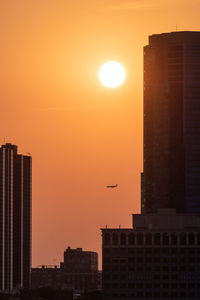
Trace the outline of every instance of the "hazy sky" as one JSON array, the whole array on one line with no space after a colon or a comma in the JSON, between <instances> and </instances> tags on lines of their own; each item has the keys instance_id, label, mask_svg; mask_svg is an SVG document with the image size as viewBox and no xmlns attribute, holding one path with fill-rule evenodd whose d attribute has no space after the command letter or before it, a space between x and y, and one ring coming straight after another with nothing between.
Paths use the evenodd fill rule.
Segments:
<instances>
[{"instance_id":1,"label":"hazy sky","mask_svg":"<svg viewBox=\"0 0 200 300\"><path fill-rule=\"evenodd\" d=\"M62 260L63 252L68 245L100 252L101 244L100 227L113 227L131 227L131 213L140 212L140 173L142 169L142 97L143 47L148 41L148 34L175 31L177 26L178 30L200 30L199 12L200 8L200 0L52 0L1 0L0 5L0 56L1 60L0 83L1 98L0 115L0 135L1 143L5 141L17 144L21 153L31 152L33 159L33 265L58 263ZM122 63L127 71L127 81L118 89L107 89L99 83L97 72L102 63L109 60L116 60ZM105 185L118 183L120 187L115 190L106 190Z\"/></svg>"}]
</instances>

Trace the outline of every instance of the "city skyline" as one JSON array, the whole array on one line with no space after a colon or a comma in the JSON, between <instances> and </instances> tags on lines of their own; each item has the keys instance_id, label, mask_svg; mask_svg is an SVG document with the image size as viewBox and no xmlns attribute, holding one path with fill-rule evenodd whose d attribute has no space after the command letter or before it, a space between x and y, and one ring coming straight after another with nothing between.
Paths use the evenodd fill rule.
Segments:
<instances>
[{"instance_id":1,"label":"city skyline","mask_svg":"<svg viewBox=\"0 0 200 300\"><path fill-rule=\"evenodd\" d=\"M148 36L155 33L190 30L200 30L198 13L200 6L199 1L193 1L188 7L188 1L143 1L115 1L109 0L104 3L96 0L60 1L21 1L3 1L0 5L2 47L0 51L2 62L0 86L1 90L1 108L0 112L1 124L1 144L8 142L19 145L20 153L32 152L33 161L33 266L40 264L55 264L61 260L63 249L69 244L74 248L81 247L101 253L101 240L99 228L104 226L113 227L131 227L130 214L140 212L140 173L142 169L142 66L143 55L142 48L147 42ZM103 87L98 80L98 69L106 60L116 60L123 64L127 71L127 79L121 87L111 91ZM104 186L119 183L119 189L109 190Z\"/></svg>"}]
</instances>

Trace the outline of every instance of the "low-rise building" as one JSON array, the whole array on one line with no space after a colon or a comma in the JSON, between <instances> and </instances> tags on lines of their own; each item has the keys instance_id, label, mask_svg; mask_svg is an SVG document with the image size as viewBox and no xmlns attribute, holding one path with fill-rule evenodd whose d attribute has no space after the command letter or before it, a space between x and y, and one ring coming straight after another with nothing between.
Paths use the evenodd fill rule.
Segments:
<instances>
[{"instance_id":1,"label":"low-rise building","mask_svg":"<svg viewBox=\"0 0 200 300\"><path fill-rule=\"evenodd\" d=\"M69 246L64 253L64 261L61 265L61 271L64 277L63 279L65 286L72 287L76 290L83 291L98 290L98 255L96 252L88 251L83 251L82 248L72 249Z\"/></svg>"},{"instance_id":2,"label":"low-rise building","mask_svg":"<svg viewBox=\"0 0 200 300\"><path fill-rule=\"evenodd\" d=\"M82 248L72 249L69 246L64 253L64 261L60 263L60 267L56 266L42 266L38 268L32 268L32 274L31 272L32 282L32 288L45 287L45 286L57 288L61 287L68 289L72 289L81 293L84 292L98 290L98 255L96 252L88 251L83 251Z\"/></svg>"},{"instance_id":3,"label":"low-rise building","mask_svg":"<svg viewBox=\"0 0 200 300\"><path fill-rule=\"evenodd\" d=\"M31 273L31 285L32 289L35 289L41 287L47 287L58 288L62 286L63 284L62 280L61 271L59 267L55 265L56 266L47 265L43 265L36 268L32 268Z\"/></svg>"}]
</instances>

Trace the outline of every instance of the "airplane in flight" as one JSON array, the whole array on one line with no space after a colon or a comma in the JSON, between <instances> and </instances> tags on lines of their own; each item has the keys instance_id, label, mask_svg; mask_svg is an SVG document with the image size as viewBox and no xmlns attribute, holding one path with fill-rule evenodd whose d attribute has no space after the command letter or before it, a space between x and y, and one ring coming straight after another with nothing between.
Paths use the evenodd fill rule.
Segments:
<instances>
[{"instance_id":1,"label":"airplane in flight","mask_svg":"<svg viewBox=\"0 0 200 300\"><path fill-rule=\"evenodd\" d=\"M115 188L119 185L117 184L115 185L109 185L105 187L107 188Z\"/></svg>"}]
</instances>

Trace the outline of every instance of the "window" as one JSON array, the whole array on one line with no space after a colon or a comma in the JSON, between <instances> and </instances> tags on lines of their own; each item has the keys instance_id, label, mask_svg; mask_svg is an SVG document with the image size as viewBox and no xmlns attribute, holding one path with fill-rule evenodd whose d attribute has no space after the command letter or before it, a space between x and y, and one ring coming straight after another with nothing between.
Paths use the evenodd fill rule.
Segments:
<instances>
[{"instance_id":1,"label":"window","mask_svg":"<svg viewBox=\"0 0 200 300\"><path fill-rule=\"evenodd\" d=\"M109 264L111 261L112 260L108 257L104 259L104 263Z\"/></svg>"},{"instance_id":2,"label":"window","mask_svg":"<svg viewBox=\"0 0 200 300\"><path fill-rule=\"evenodd\" d=\"M118 294L112 294L112 297L116 298L117 296L118 298Z\"/></svg>"},{"instance_id":3,"label":"window","mask_svg":"<svg viewBox=\"0 0 200 300\"><path fill-rule=\"evenodd\" d=\"M144 260L148 263L152 262L152 258L150 257L148 257Z\"/></svg>"},{"instance_id":4,"label":"window","mask_svg":"<svg viewBox=\"0 0 200 300\"><path fill-rule=\"evenodd\" d=\"M110 288L110 284L105 284L105 288L108 289Z\"/></svg>"},{"instance_id":5,"label":"window","mask_svg":"<svg viewBox=\"0 0 200 300\"><path fill-rule=\"evenodd\" d=\"M126 279L126 275L125 274L121 274L120 276L120 280L125 280Z\"/></svg>"},{"instance_id":6,"label":"window","mask_svg":"<svg viewBox=\"0 0 200 300\"><path fill-rule=\"evenodd\" d=\"M156 233L154 238L155 244L156 245L160 245L160 233Z\"/></svg>"},{"instance_id":7,"label":"window","mask_svg":"<svg viewBox=\"0 0 200 300\"><path fill-rule=\"evenodd\" d=\"M137 244L139 245L143 245L143 234L142 233L138 233L137 236Z\"/></svg>"},{"instance_id":8,"label":"window","mask_svg":"<svg viewBox=\"0 0 200 300\"><path fill-rule=\"evenodd\" d=\"M150 233L146 235L146 245L152 245L152 233L151 235Z\"/></svg>"},{"instance_id":9,"label":"window","mask_svg":"<svg viewBox=\"0 0 200 300\"><path fill-rule=\"evenodd\" d=\"M185 255L187 253L187 249L185 248L180 248L180 253L181 255Z\"/></svg>"},{"instance_id":10,"label":"window","mask_svg":"<svg viewBox=\"0 0 200 300\"><path fill-rule=\"evenodd\" d=\"M110 245L110 234L108 233L105 234L105 240L104 238L105 244L106 245Z\"/></svg>"},{"instance_id":11,"label":"window","mask_svg":"<svg viewBox=\"0 0 200 300\"><path fill-rule=\"evenodd\" d=\"M168 245L169 243L169 237L168 233L164 233L163 236L163 245Z\"/></svg>"},{"instance_id":12,"label":"window","mask_svg":"<svg viewBox=\"0 0 200 300\"><path fill-rule=\"evenodd\" d=\"M130 233L128 237L129 245L134 245L135 243L135 237L134 233Z\"/></svg>"},{"instance_id":13,"label":"window","mask_svg":"<svg viewBox=\"0 0 200 300\"><path fill-rule=\"evenodd\" d=\"M160 257L155 257L154 260L154 262L160 263Z\"/></svg>"},{"instance_id":14,"label":"window","mask_svg":"<svg viewBox=\"0 0 200 300\"><path fill-rule=\"evenodd\" d=\"M162 253L165 254L169 254L169 248L166 248L166 247L162 249Z\"/></svg>"},{"instance_id":15,"label":"window","mask_svg":"<svg viewBox=\"0 0 200 300\"><path fill-rule=\"evenodd\" d=\"M180 245L186 245L186 233L181 233L180 238Z\"/></svg>"},{"instance_id":16,"label":"window","mask_svg":"<svg viewBox=\"0 0 200 300\"><path fill-rule=\"evenodd\" d=\"M175 257L171 259L172 262L177 263L177 258Z\"/></svg>"},{"instance_id":17,"label":"window","mask_svg":"<svg viewBox=\"0 0 200 300\"><path fill-rule=\"evenodd\" d=\"M174 232L171 236L171 244L173 245L177 245L177 236Z\"/></svg>"},{"instance_id":18,"label":"window","mask_svg":"<svg viewBox=\"0 0 200 300\"><path fill-rule=\"evenodd\" d=\"M189 243L189 245L194 245L195 243L195 237L194 233L189 233L188 237Z\"/></svg>"},{"instance_id":19,"label":"window","mask_svg":"<svg viewBox=\"0 0 200 300\"><path fill-rule=\"evenodd\" d=\"M145 252L147 253L145 254L152 254L152 249L151 248L147 248Z\"/></svg>"},{"instance_id":20,"label":"window","mask_svg":"<svg viewBox=\"0 0 200 300\"><path fill-rule=\"evenodd\" d=\"M151 289L151 284L146 284L146 289Z\"/></svg>"},{"instance_id":21,"label":"window","mask_svg":"<svg viewBox=\"0 0 200 300\"><path fill-rule=\"evenodd\" d=\"M110 253L110 249L109 248L105 248L104 250L104 254L107 255L111 254Z\"/></svg>"},{"instance_id":22,"label":"window","mask_svg":"<svg viewBox=\"0 0 200 300\"><path fill-rule=\"evenodd\" d=\"M160 254L160 250L161 249L157 248L155 249L154 250L155 255L156 254Z\"/></svg>"},{"instance_id":23,"label":"window","mask_svg":"<svg viewBox=\"0 0 200 300\"><path fill-rule=\"evenodd\" d=\"M107 281L108 280L110 279L110 275L109 274L105 274L104 277Z\"/></svg>"},{"instance_id":24,"label":"window","mask_svg":"<svg viewBox=\"0 0 200 300\"><path fill-rule=\"evenodd\" d=\"M198 233L197 238L197 242L199 246L200 244L200 233Z\"/></svg>"},{"instance_id":25,"label":"window","mask_svg":"<svg viewBox=\"0 0 200 300\"><path fill-rule=\"evenodd\" d=\"M126 245L126 234L125 233L121 233L120 240L121 245Z\"/></svg>"},{"instance_id":26,"label":"window","mask_svg":"<svg viewBox=\"0 0 200 300\"><path fill-rule=\"evenodd\" d=\"M178 249L176 248L172 248L171 252L173 253L171 254L177 254L178 253Z\"/></svg>"},{"instance_id":27,"label":"window","mask_svg":"<svg viewBox=\"0 0 200 300\"><path fill-rule=\"evenodd\" d=\"M113 245L118 245L118 234L117 233L113 233L112 239L113 237L112 242L113 240Z\"/></svg>"},{"instance_id":28,"label":"window","mask_svg":"<svg viewBox=\"0 0 200 300\"><path fill-rule=\"evenodd\" d=\"M137 262L142 263L143 263L143 257L139 257L137 260Z\"/></svg>"}]
</instances>

